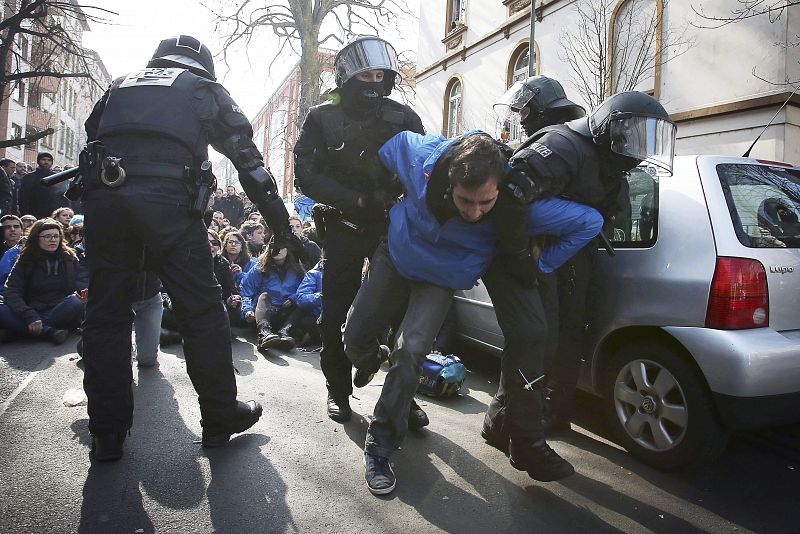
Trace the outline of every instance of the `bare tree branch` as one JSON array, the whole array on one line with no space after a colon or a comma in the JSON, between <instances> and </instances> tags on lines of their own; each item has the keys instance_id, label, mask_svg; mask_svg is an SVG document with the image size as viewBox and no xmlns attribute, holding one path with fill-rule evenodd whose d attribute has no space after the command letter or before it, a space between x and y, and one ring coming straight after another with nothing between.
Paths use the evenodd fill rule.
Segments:
<instances>
[{"instance_id":1,"label":"bare tree branch","mask_svg":"<svg viewBox=\"0 0 800 534\"><path fill-rule=\"evenodd\" d=\"M20 138L5 140L0 140L0 148L5 148L24 145L27 144L32 143L55 132L53 128L46 128L46 129L24 137Z\"/></svg>"}]
</instances>

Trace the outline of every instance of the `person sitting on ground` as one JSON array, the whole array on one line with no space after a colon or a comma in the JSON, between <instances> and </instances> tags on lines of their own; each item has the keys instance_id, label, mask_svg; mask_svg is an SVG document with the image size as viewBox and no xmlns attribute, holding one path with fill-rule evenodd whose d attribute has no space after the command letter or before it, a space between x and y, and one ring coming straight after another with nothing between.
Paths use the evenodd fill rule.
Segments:
<instances>
[{"instance_id":1,"label":"person sitting on ground","mask_svg":"<svg viewBox=\"0 0 800 534\"><path fill-rule=\"evenodd\" d=\"M69 222L66 230L66 234L71 247L74 249L79 246L81 247L81 252L83 252L83 248L82 244L84 235L83 228L84 224L83 223L84 219L83 215L74 215Z\"/></svg>"},{"instance_id":2,"label":"person sitting on ground","mask_svg":"<svg viewBox=\"0 0 800 534\"><path fill-rule=\"evenodd\" d=\"M289 223L294 234L302 241L306 254L306 260L304 263L304 267L308 270L317 264L321 257L321 249L317 244L307 238L303 233L303 228L302 221L297 216L291 216L289 219Z\"/></svg>"},{"instance_id":3,"label":"person sitting on ground","mask_svg":"<svg viewBox=\"0 0 800 534\"><path fill-rule=\"evenodd\" d=\"M53 211L50 217L55 220L62 224L65 229L67 229L70 221L74 215L74 211L68 207L59 207Z\"/></svg>"},{"instance_id":4,"label":"person sitting on ground","mask_svg":"<svg viewBox=\"0 0 800 534\"><path fill-rule=\"evenodd\" d=\"M242 317L247 323L255 324L258 334L257 346L260 351L275 347L288 350L294 347L298 341L294 337L304 315L309 314L297 307L296 291L305 273L301 264L287 248L276 245L272 239L263 254L259 257L258 268L254 268L242 278L240 292L242 299Z\"/></svg>"},{"instance_id":5,"label":"person sitting on ground","mask_svg":"<svg viewBox=\"0 0 800 534\"><path fill-rule=\"evenodd\" d=\"M251 257L259 257L263 251L268 238L264 225L260 223L252 222L249 221L242 224L239 230L247 245L248 250Z\"/></svg>"},{"instance_id":6,"label":"person sitting on ground","mask_svg":"<svg viewBox=\"0 0 800 534\"><path fill-rule=\"evenodd\" d=\"M209 224L208 227L209 230L212 230L216 232L220 232L222 229L218 223L217 222L217 221L212 219Z\"/></svg>"},{"instance_id":7,"label":"person sitting on ground","mask_svg":"<svg viewBox=\"0 0 800 534\"><path fill-rule=\"evenodd\" d=\"M5 341L15 336L28 334L37 337L45 337L57 344L63 343L69 335L69 331L79 326L84 314L87 297L88 276L81 266L74 251L67 246L62 225L49 217L35 223L15 265L8 278L3 303L0 307L0 339Z\"/></svg>"},{"instance_id":8,"label":"person sitting on ground","mask_svg":"<svg viewBox=\"0 0 800 534\"><path fill-rule=\"evenodd\" d=\"M221 256L229 262L230 269L233 274L235 286L240 287L242 277L253 269L257 263L257 260L251 257L246 242L241 233L231 230L225 234L225 238L222 240L223 246Z\"/></svg>"},{"instance_id":9,"label":"person sitting on ground","mask_svg":"<svg viewBox=\"0 0 800 534\"><path fill-rule=\"evenodd\" d=\"M231 268L232 264L221 254L222 244L217 233L210 230L208 232L208 240L214 262L214 272L218 282L222 289L222 296L225 303L231 324L237 323L241 320L239 310L241 306L241 298L235 283L233 273Z\"/></svg>"},{"instance_id":10,"label":"person sitting on ground","mask_svg":"<svg viewBox=\"0 0 800 534\"><path fill-rule=\"evenodd\" d=\"M3 236L2 234L3 241L0 244L0 256L10 249L16 246L19 242L23 235L22 224L23 224L20 218L14 215L3 215L0 219L0 225L2 225Z\"/></svg>"},{"instance_id":11,"label":"person sitting on ground","mask_svg":"<svg viewBox=\"0 0 800 534\"><path fill-rule=\"evenodd\" d=\"M319 330L317 327L317 322L321 314L322 306L321 298L322 292L322 279L324 267L324 259L321 259L313 268L306 273L296 292L296 302L298 307L302 310L306 311L308 315L304 316L304 323L299 326L309 335L301 345L321 345L321 339Z\"/></svg>"},{"instance_id":12,"label":"person sitting on ground","mask_svg":"<svg viewBox=\"0 0 800 534\"><path fill-rule=\"evenodd\" d=\"M37 220L35 216L29 214L25 214L20 217L23 227L23 235L27 236L29 233L32 226Z\"/></svg>"}]
</instances>

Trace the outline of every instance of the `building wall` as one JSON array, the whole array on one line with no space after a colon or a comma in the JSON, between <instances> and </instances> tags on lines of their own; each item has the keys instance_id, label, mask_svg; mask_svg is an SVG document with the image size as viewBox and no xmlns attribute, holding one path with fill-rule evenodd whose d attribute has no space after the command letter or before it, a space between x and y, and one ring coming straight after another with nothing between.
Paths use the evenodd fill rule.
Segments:
<instances>
[{"instance_id":1,"label":"building wall","mask_svg":"<svg viewBox=\"0 0 800 534\"><path fill-rule=\"evenodd\" d=\"M663 23L684 31L689 44L683 54L664 58L658 90L658 98L679 124L677 151L683 153L741 155L789 95L784 87L769 82L800 78L797 49L787 48L786 43L800 33L800 6L791 7L775 24L765 17L744 20L717 30L699 29L687 23L693 19L690 2L668 2ZM419 60L416 108L428 131L442 132L446 85L454 76L462 81L463 128L481 128L498 137L502 124L492 110L492 105L507 88L507 73L512 52L529 37L529 7L509 17L496 0L468 0L467 30L458 46L450 51L443 45L446 3L440 0L431 3L420 15ZM574 2L569 0L547 0L541 12L544 18L536 23L539 73L561 80L570 99L585 105L571 81L573 76L566 62L559 57L562 49L558 39L566 28L574 27ZM800 99L796 96L788 110L781 113L753 150L752 156L800 163L799 145L788 141L798 136ZM737 0L724 0L713 4L718 13L738 6ZM755 66L762 80L751 74Z\"/></svg>"}]
</instances>

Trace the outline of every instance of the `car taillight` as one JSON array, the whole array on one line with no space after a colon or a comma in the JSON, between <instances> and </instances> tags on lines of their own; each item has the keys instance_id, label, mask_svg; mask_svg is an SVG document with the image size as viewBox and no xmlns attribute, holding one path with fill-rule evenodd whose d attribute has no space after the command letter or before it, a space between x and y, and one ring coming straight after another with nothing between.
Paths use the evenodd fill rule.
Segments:
<instances>
[{"instance_id":1,"label":"car taillight","mask_svg":"<svg viewBox=\"0 0 800 534\"><path fill-rule=\"evenodd\" d=\"M710 291L705 327L720 329L740 329L766 327L769 323L769 308L766 275L763 265L758 261L744 258L718 257Z\"/></svg>"}]
</instances>

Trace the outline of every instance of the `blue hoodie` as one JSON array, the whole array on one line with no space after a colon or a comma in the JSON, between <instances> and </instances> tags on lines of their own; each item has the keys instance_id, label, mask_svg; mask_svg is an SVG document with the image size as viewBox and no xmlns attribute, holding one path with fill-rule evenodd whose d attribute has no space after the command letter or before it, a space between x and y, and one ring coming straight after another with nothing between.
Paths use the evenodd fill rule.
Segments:
<instances>
[{"instance_id":1,"label":"blue hoodie","mask_svg":"<svg viewBox=\"0 0 800 534\"><path fill-rule=\"evenodd\" d=\"M323 267L324 263L321 261L313 268L306 273L296 292L296 302L299 308L312 313L315 317L319 317L321 313L321 297L322 285Z\"/></svg>"},{"instance_id":2,"label":"blue hoodie","mask_svg":"<svg viewBox=\"0 0 800 534\"><path fill-rule=\"evenodd\" d=\"M287 269L283 280L273 271L266 275L256 266L241 278L240 293L242 298L241 315L243 319L248 311L254 311L261 293L268 293L273 307L279 307L288 299L296 304L296 292L301 280L301 275L292 269Z\"/></svg>"},{"instance_id":3,"label":"blue hoodie","mask_svg":"<svg viewBox=\"0 0 800 534\"><path fill-rule=\"evenodd\" d=\"M497 253L496 238L493 220L489 218L478 223L467 223L455 217L440 225L428 206L425 196L434 165L454 140L434 135L423 135L406 131L396 135L380 148L379 155L384 165L397 176L404 187L405 193L403 200L391 209L388 236L389 255L395 267L403 277L454 289L470 289L486 271ZM550 235L562 237L544 249L538 265L543 272L550 272L565 262L599 233L603 222L602 216L594 209L584 205L558 198L546 198L533 203L530 208L529 230L532 235ZM464 135L472 135L481 132L471 131Z\"/></svg>"}]
</instances>

